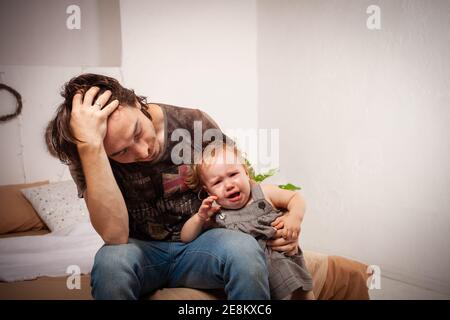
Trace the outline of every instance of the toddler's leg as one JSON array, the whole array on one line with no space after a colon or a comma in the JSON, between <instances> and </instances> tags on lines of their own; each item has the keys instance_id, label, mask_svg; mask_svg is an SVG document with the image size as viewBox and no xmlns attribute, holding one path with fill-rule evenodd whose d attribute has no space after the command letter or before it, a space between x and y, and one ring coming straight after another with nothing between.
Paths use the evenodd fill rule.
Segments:
<instances>
[{"instance_id":1,"label":"toddler's leg","mask_svg":"<svg viewBox=\"0 0 450 320\"><path fill-rule=\"evenodd\" d=\"M290 300L316 300L315 296L312 290L310 291L304 291L301 289L297 289L299 290L294 291L290 297Z\"/></svg>"},{"instance_id":2,"label":"toddler's leg","mask_svg":"<svg viewBox=\"0 0 450 320\"><path fill-rule=\"evenodd\" d=\"M205 289L224 288L229 300L265 300L270 298L268 275L264 252L253 237L245 233L219 228L206 231L195 240L185 245L183 252L178 255L169 277L169 287L188 287Z\"/></svg>"}]
</instances>

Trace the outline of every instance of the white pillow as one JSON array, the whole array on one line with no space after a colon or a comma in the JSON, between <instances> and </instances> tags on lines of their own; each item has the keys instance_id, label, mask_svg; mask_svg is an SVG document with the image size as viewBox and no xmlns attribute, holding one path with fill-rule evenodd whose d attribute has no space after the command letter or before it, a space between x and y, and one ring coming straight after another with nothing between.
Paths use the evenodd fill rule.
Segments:
<instances>
[{"instance_id":1,"label":"white pillow","mask_svg":"<svg viewBox=\"0 0 450 320\"><path fill-rule=\"evenodd\" d=\"M77 188L75 184L72 180L67 181L52 183L36 187L21 189L23 194L32 205L38 214L52 232L71 226L81 222L89 221L89 214L84 200L77 197Z\"/></svg>"}]
</instances>

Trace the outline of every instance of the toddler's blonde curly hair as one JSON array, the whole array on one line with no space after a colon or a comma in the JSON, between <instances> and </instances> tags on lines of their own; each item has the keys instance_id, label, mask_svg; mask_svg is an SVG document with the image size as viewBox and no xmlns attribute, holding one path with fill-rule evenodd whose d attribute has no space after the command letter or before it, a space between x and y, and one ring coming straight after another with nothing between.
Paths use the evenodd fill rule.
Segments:
<instances>
[{"instance_id":1,"label":"toddler's blonde curly hair","mask_svg":"<svg viewBox=\"0 0 450 320\"><path fill-rule=\"evenodd\" d=\"M204 149L200 162L189 166L189 169L187 174L185 180L186 185L192 190L197 192L201 191L204 184L202 180L201 173L202 168L212 163L216 160L219 153L218 151L223 151L222 154L226 154L225 150L229 150L233 151L234 156L232 158L233 163L238 163L244 166L245 171L249 174L250 170L244 157L240 151L235 144L223 143L224 142L216 143L213 142ZM231 157L226 156L226 161L230 160Z\"/></svg>"}]
</instances>

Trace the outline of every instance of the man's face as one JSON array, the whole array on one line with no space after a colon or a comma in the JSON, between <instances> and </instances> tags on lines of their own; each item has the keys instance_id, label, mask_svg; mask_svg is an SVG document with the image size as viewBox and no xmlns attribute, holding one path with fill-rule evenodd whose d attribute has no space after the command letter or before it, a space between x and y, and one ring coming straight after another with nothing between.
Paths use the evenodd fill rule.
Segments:
<instances>
[{"instance_id":1,"label":"man's face","mask_svg":"<svg viewBox=\"0 0 450 320\"><path fill-rule=\"evenodd\" d=\"M202 165L201 172L202 180L207 191L211 195L218 196L216 202L224 208L229 209L238 209L245 206L249 199L251 190L249 177L242 164L237 162L237 159L230 161L228 159L233 159L234 151L226 149L225 152L220 151L214 159L208 164ZM226 158L226 153L232 153L231 157Z\"/></svg>"},{"instance_id":2,"label":"man's face","mask_svg":"<svg viewBox=\"0 0 450 320\"><path fill-rule=\"evenodd\" d=\"M139 108L120 105L111 115L108 119L107 124L107 132L104 141L105 150L109 158L121 163L128 163L144 161L151 161L157 157L161 151L162 147L156 138L155 128L151 120L145 116Z\"/></svg>"}]
</instances>

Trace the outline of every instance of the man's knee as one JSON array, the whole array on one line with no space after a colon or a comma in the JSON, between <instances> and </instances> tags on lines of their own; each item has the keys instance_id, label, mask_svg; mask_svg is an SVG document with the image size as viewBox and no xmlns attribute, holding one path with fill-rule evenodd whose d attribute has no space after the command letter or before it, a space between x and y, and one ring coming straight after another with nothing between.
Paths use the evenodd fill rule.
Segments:
<instances>
[{"instance_id":1,"label":"man's knee","mask_svg":"<svg viewBox=\"0 0 450 320\"><path fill-rule=\"evenodd\" d=\"M99 299L107 298L108 299L135 299L139 297L141 271L139 267L142 254L138 248L132 244L126 244L122 245L105 245L98 251L95 257L94 264L91 274L91 285L94 298Z\"/></svg>"},{"instance_id":2,"label":"man's knee","mask_svg":"<svg viewBox=\"0 0 450 320\"><path fill-rule=\"evenodd\" d=\"M231 231L223 235L222 245L226 255L225 258L233 267L242 269L242 272L251 273L258 273L260 272L267 273L267 268L265 259L265 255L263 250L254 237L244 233Z\"/></svg>"},{"instance_id":3,"label":"man's knee","mask_svg":"<svg viewBox=\"0 0 450 320\"><path fill-rule=\"evenodd\" d=\"M94 264L92 272L94 273L98 271L102 271L100 272L107 275L111 273L113 274L122 271L126 271L131 268L133 269L135 265L139 263L142 258L142 254L139 249L131 243L127 244L119 245L106 245L101 248L97 253L95 257Z\"/></svg>"}]
</instances>

